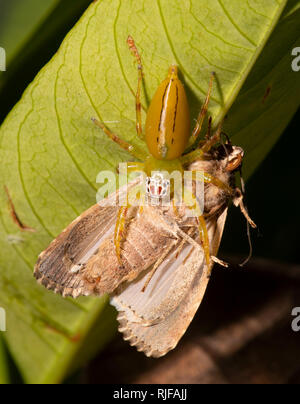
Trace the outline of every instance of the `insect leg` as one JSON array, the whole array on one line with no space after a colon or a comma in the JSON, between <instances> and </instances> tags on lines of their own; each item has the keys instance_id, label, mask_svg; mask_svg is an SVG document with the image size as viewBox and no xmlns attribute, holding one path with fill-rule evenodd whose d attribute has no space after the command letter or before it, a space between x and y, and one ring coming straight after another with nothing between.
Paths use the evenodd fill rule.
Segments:
<instances>
[{"instance_id":1,"label":"insect leg","mask_svg":"<svg viewBox=\"0 0 300 404\"><path fill-rule=\"evenodd\" d=\"M145 173L145 167L144 163L136 162L127 162L126 165L127 175L135 172L140 173ZM144 190L141 189L139 193L138 200L140 200L139 209L139 213L140 215L143 211L143 209L145 202L145 194Z\"/></svg>"},{"instance_id":2,"label":"insect leg","mask_svg":"<svg viewBox=\"0 0 300 404\"><path fill-rule=\"evenodd\" d=\"M197 149L187 154L180 157L180 162L181 162L183 166L190 164L197 160L203 160L204 154L202 150L201 149Z\"/></svg>"},{"instance_id":3,"label":"insect leg","mask_svg":"<svg viewBox=\"0 0 300 404\"><path fill-rule=\"evenodd\" d=\"M201 131L204 120L207 113L209 101L210 100L213 83L215 76L214 72L212 74L210 80L208 92L204 103L197 118L196 124L191 136L191 139L193 144L196 142Z\"/></svg>"},{"instance_id":4,"label":"insect leg","mask_svg":"<svg viewBox=\"0 0 300 404\"><path fill-rule=\"evenodd\" d=\"M201 243L203 247L206 263L208 268L210 268L210 248L208 234L205 220L203 215L199 215L201 216L198 216L199 232Z\"/></svg>"},{"instance_id":5,"label":"insect leg","mask_svg":"<svg viewBox=\"0 0 300 404\"><path fill-rule=\"evenodd\" d=\"M201 179L202 177L205 184L212 184L226 192L231 195L233 195L234 191L231 187L217 178L208 173L204 172L199 172L201 175ZM193 179L193 180L197 180L197 171L192 171Z\"/></svg>"},{"instance_id":6,"label":"insect leg","mask_svg":"<svg viewBox=\"0 0 300 404\"><path fill-rule=\"evenodd\" d=\"M127 43L131 52L136 59L138 64L138 83L136 95L135 94L136 100L136 129L138 136L142 139L144 139L142 128L141 104L141 88L143 76L143 68L140 56L134 41L132 37L128 35Z\"/></svg>"},{"instance_id":7,"label":"insect leg","mask_svg":"<svg viewBox=\"0 0 300 404\"><path fill-rule=\"evenodd\" d=\"M221 136L222 132L223 122L221 122L213 136L210 136L210 129L209 129L208 133L208 137L207 140L203 141L198 145L199 147L195 150L185 155L184 155L180 158L181 162L183 165L190 164L197 160L201 160L205 159L205 154L209 152L214 145L220 141ZM210 128L210 124L209 127Z\"/></svg>"},{"instance_id":8,"label":"insect leg","mask_svg":"<svg viewBox=\"0 0 300 404\"><path fill-rule=\"evenodd\" d=\"M210 254L210 246L207 228L205 220L198 201L195 195L186 187L184 189L184 199L187 207L192 210L195 206L196 204L196 213L198 221L198 228L201 244L203 248L205 259L208 269L210 269L210 261L211 263Z\"/></svg>"},{"instance_id":9,"label":"insect leg","mask_svg":"<svg viewBox=\"0 0 300 404\"><path fill-rule=\"evenodd\" d=\"M139 184L128 192L132 192L137 189L139 193L137 193L130 198L130 193L127 194L127 200L125 206L121 206L119 210L115 228L114 241L115 248L117 257L120 265L122 265L121 254L121 248L125 233L126 229L126 225L129 207L135 206L136 201L139 201L139 214L143 213L143 209L145 201L144 190L140 188ZM140 172L143 170L143 163L127 163L129 166L131 172L137 171Z\"/></svg>"},{"instance_id":10,"label":"insect leg","mask_svg":"<svg viewBox=\"0 0 300 404\"><path fill-rule=\"evenodd\" d=\"M122 265L121 256L121 246L124 235L126 224L126 220L128 212L129 206L122 206L119 211L115 229L114 242L117 257L120 265Z\"/></svg>"},{"instance_id":11,"label":"insect leg","mask_svg":"<svg viewBox=\"0 0 300 404\"><path fill-rule=\"evenodd\" d=\"M144 172L145 167L144 163L136 162L127 162L126 164L127 172L128 174L136 172Z\"/></svg>"},{"instance_id":12,"label":"insect leg","mask_svg":"<svg viewBox=\"0 0 300 404\"><path fill-rule=\"evenodd\" d=\"M113 141L119 145L122 148L127 151L136 158L144 161L147 157L147 153L142 150L139 148L128 143L120 138L115 134L109 130L103 122L101 122L94 118L92 118L92 120L95 124L97 126L101 129L102 129L105 134Z\"/></svg>"},{"instance_id":13,"label":"insect leg","mask_svg":"<svg viewBox=\"0 0 300 404\"><path fill-rule=\"evenodd\" d=\"M174 247L174 243L172 243L162 255L157 261L154 266L152 270L151 270L147 279L142 289L142 292L145 292L146 289L154 275L156 271L163 262L173 248Z\"/></svg>"},{"instance_id":14,"label":"insect leg","mask_svg":"<svg viewBox=\"0 0 300 404\"><path fill-rule=\"evenodd\" d=\"M145 167L144 163L134 162L131 162L127 163L127 173L140 172L145 172ZM145 202L145 194L144 190L141 189L139 193L138 200L140 201L139 205L139 209L138 213L141 214L143 213Z\"/></svg>"},{"instance_id":15,"label":"insect leg","mask_svg":"<svg viewBox=\"0 0 300 404\"><path fill-rule=\"evenodd\" d=\"M176 201L173 197L172 202L173 212L176 218L180 217L179 216L179 212L176 204Z\"/></svg>"},{"instance_id":16,"label":"insect leg","mask_svg":"<svg viewBox=\"0 0 300 404\"><path fill-rule=\"evenodd\" d=\"M234 189L235 195L233 199L233 202L236 207L239 207L242 213L252 228L257 228L257 226L254 222L249 215L248 211L245 205L244 204L244 197L241 190L238 188Z\"/></svg>"},{"instance_id":17,"label":"insect leg","mask_svg":"<svg viewBox=\"0 0 300 404\"><path fill-rule=\"evenodd\" d=\"M185 238L183 238L179 246L177 251L176 252L176 260L183 249L187 241L187 239ZM187 233L188 236L191 237L194 231L194 229L189 229ZM193 240L192 237L191 240ZM190 242L189 239L188 242Z\"/></svg>"},{"instance_id":18,"label":"insect leg","mask_svg":"<svg viewBox=\"0 0 300 404\"><path fill-rule=\"evenodd\" d=\"M188 243L192 245L197 248L200 248L200 245L192 238L193 232L193 230L191 230L187 233L186 233L182 230L179 228L178 227L177 232L180 237L182 237L182 241L180 245L176 254L176 259L183 248L185 243ZM229 265L229 264L222 260L214 256L211 256L211 260L215 263L227 268Z\"/></svg>"},{"instance_id":19,"label":"insect leg","mask_svg":"<svg viewBox=\"0 0 300 404\"><path fill-rule=\"evenodd\" d=\"M226 192L231 195L233 194L233 189L228 185L217 178L213 176L208 173L204 172L204 183L211 184L212 184ZM195 171L193 171L193 174L197 172Z\"/></svg>"},{"instance_id":20,"label":"insect leg","mask_svg":"<svg viewBox=\"0 0 300 404\"><path fill-rule=\"evenodd\" d=\"M223 125L223 120L219 125L216 131L201 147L201 151L204 153L208 153L215 144L219 142L221 137Z\"/></svg>"}]
</instances>

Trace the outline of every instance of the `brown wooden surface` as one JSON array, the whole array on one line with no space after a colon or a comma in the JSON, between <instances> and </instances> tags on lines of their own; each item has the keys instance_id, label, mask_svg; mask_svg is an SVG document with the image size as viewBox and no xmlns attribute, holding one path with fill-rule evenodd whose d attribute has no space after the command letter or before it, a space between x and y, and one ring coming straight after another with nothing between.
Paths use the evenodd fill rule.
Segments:
<instances>
[{"instance_id":1,"label":"brown wooden surface","mask_svg":"<svg viewBox=\"0 0 300 404\"><path fill-rule=\"evenodd\" d=\"M258 384L300 384L300 334L291 330L292 312L293 307L300 307L300 267L259 260L252 260L245 270L235 266L228 269L215 267L205 298L190 327L176 349L162 359L149 359L124 342L120 335L94 360L87 370L84 383L159 383Z\"/></svg>"}]
</instances>

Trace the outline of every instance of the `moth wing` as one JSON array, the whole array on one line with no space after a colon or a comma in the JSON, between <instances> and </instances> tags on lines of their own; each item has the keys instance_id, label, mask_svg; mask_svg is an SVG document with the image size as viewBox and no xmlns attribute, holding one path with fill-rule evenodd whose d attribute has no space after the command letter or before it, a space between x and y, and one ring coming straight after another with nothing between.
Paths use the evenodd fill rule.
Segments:
<instances>
[{"instance_id":1,"label":"moth wing","mask_svg":"<svg viewBox=\"0 0 300 404\"><path fill-rule=\"evenodd\" d=\"M204 257L203 250L192 245L186 245L175 261L171 255L158 269L145 291L141 292L147 278L147 274L142 273L137 280L126 286L121 286L110 301L118 310L119 331L123 333L124 339L150 357L160 357L164 355L175 347L185 332L193 318L203 298L209 279ZM219 247L227 215L227 207L217 220L213 220L208 223L208 229L212 256L216 255Z\"/></svg>"},{"instance_id":2,"label":"moth wing","mask_svg":"<svg viewBox=\"0 0 300 404\"><path fill-rule=\"evenodd\" d=\"M72 222L50 245L45 251L41 253L35 267L34 274L39 283L49 289L66 296L71 296L75 298L81 295L88 295L92 293L89 289L86 280L82 278L81 268L97 250L99 246L107 236L113 232L117 217L119 207L116 201L121 199L125 196L127 192L139 183L139 178L131 183L121 188L117 192L112 194L107 198L93 206Z\"/></svg>"}]
</instances>

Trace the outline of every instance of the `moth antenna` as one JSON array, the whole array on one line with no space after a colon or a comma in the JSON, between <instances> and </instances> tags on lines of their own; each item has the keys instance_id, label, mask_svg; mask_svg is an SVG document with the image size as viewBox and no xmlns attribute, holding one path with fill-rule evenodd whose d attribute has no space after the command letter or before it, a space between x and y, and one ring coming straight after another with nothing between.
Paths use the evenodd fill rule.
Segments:
<instances>
[{"instance_id":1,"label":"moth antenna","mask_svg":"<svg viewBox=\"0 0 300 404\"><path fill-rule=\"evenodd\" d=\"M252 240L251 238L250 225L248 221L247 222L247 235L249 247L249 254L247 258L241 263L239 265L240 267L244 267L250 260L252 258L253 252Z\"/></svg>"},{"instance_id":2,"label":"moth antenna","mask_svg":"<svg viewBox=\"0 0 300 404\"><path fill-rule=\"evenodd\" d=\"M211 256L212 261L217 264L225 268L228 268L229 266L230 265L226 262L214 256Z\"/></svg>"},{"instance_id":3,"label":"moth antenna","mask_svg":"<svg viewBox=\"0 0 300 404\"><path fill-rule=\"evenodd\" d=\"M224 149L225 153L227 157L227 163L229 160L229 154L227 149L223 141L222 136L223 135L225 135L227 141L229 140L228 136L223 132L221 133L220 142L221 144ZM229 142L230 144L230 141Z\"/></svg>"},{"instance_id":4,"label":"moth antenna","mask_svg":"<svg viewBox=\"0 0 300 404\"><path fill-rule=\"evenodd\" d=\"M254 228L258 227L256 225L250 217L248 211L247 206L244 204L243 199L245 195L246 189L244 180L242 174L242 169L243 168L239 167L240 179L241 184L242 198L239 203L239 208L240 206L241 211L245 217L247 222L247 235L249 247L249 254L247 258L240 264L238 265L241 267L245 266L250 260L253 254L253 248L251 236L250 226L250 225Z\"/></svg>"},{"instance_id":5,"label":"moth antenna","mask_svg":"<svg viewBox=\"0 0 300 404\"><path fill-rule=\"evenodd\" d=\"M185 238L184 240L183 238L180 244L176 253L176 259L178 258L180 254L183 249L186 242ZM192 236L193 232L193 229L189 229L187 233L190 236Z\"/></svg>"},{"instance_id":6,"label":"moth antenna","mask_svg":"<svg viewBox=\"0 0 300 404\"><path fill-rule=\"evenodd\" d=\"M232 143L228 135L223 131L222 131L221 135L225 137L227 141L227 145L228 143L231 147Z\"/></svg>"}]
</instances>

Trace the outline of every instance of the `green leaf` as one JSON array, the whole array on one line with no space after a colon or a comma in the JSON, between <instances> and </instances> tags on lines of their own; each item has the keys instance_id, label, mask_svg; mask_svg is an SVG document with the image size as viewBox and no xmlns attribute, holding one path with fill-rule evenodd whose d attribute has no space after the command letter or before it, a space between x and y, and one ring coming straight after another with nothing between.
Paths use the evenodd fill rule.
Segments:
<instances>
[{"instance_id":1,"label":"green leaf","mask_svg":"<svg viewBox=\"0 0 300 404\"><path fill-rule=\"evenodd\" d=\"M0 131L1 184L0 189L1 216L0 303L8 312L7 344L27 383L59 382L78 358L79 364L97 348L113 334L115 323L108 311L105 317L98 315L106 309L106 299L82 298L76 301L59 297L37 285L32 276L32 269L38 255L68 223L95 202L97 172L105 169L114 170L119 162L131 158L94 126L89 118L94 117L109 123L110 128L132 143L145 147L135 134L135 113L133 92L137 82L136 67L126 45L128 33L134 37L142 55L145 73L145 93L142 103L146 106L171 63L178 64L187 89L191 107L191 120L196 117L206 93L211 72L217 72L218 84L214 88L210 111L216 124L227 114L232 104L236 102L227 119L235 138L248 150L259 149L259 159L252 158L249 171L254 170L284 128L291 114L278 123L275 136L269 135L268 147L260 148L265 138L263 133L259 141L253 128L257 124L260 131L262 123L254 114L252 103L260 102L265 92L259 93L256 79L272 73L269 66L279 66L277 74L273 78L280 81L281 94L290 91L290 81L284 78L290 74L290 65L281 65L276 52L295 40L297 8L289 8L291 14L281 20L275 32L278 44L267 43L287 2L275 0L241 2L237 0L174 0L171 6L168 0L132 0L126 3L115 0L100 0L93 3L63 43L59 51L28 88L19 103L8 116ZM2 190L4 184L9 188L17 212L24 223L36 229L37 233L20 233L10 216L5 194ZM101 339L96 343L85 342L87 335L95 323L99 324ZM264 104L260 103L260 114L264 114L278 102L275 90ZM251 92L252 86L258 93L258 101ZM285 18L289 19L291 26L285 28ZM294 110L297 104L293 95L292 101ZM299 76L294 76L294 81L299 85Z\"/></svg>"},{"instance_id":2,"label":"green leaf","mask_svg":"<svg viewBox=\"0 0 300 404\"><path fill-rule=\"evenodd\" d=\"M2 336L0 335L0 385L3 384L9 384L10 382L9 371L9 367L8 365L6 352Z\"/></svg>"}]
</instances>

